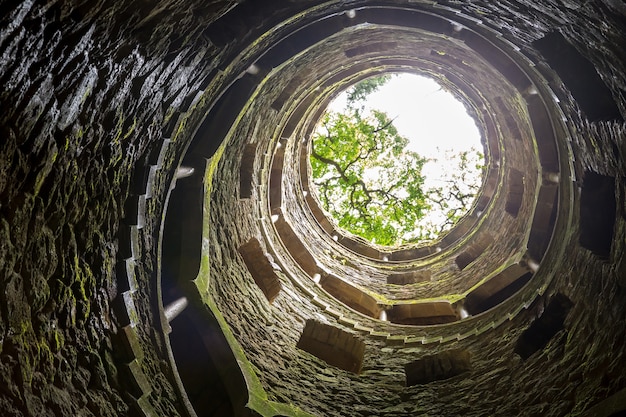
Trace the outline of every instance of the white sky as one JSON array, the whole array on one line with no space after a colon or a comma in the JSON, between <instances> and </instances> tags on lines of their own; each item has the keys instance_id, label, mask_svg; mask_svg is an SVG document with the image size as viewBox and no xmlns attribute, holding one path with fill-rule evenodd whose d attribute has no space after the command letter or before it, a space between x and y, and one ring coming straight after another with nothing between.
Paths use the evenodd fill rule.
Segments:
<instances>
[{"instance_id":1,"label":"white sky","mask_svg":"<svg viewBox=\"0 0 626 417\"><path fill-rule=\"evenodd\" d=\"M434 79L408 73L393 74L390 80L367 98L365 110L375 109L385 111L390 118L394 119L394 125L400 134L408 138L410 142L408 148L427 158L439 159L439 162L431 162L424 165L422 172L425 176L425 186L428 187L441 178L446 177L445 173L448 167L443 160L443 153L447 150L453 150L455 154L473 148L482 152L481 136L474 120L468 114L463 104L450 93L444 90ZM338 111L345 109L347 93L343 92L329 106L329 110Z\"/></svg>"},{"instance_id":2,"label":"white sky","mask_svg":"<svg viewBox=\"0 0 626 417\"><path fill-rule=\"evenodd\" d=\"M430 158L439 156L438 147L441 151L452 149L456 152L469 150L473 147L478 150L482 150L479 131L474 121L467 113L464 106L451 93L444 91L438 83L430 78L407 73L396 74L383 87L368 96L366 110L377 109L386 112L394 121L394 125L400 134L406 137L410 140L409 148L424 157ZM346 94L342 93L329 106L330 110L341 111L346 105Z\"/></svg>"}]
</instances>

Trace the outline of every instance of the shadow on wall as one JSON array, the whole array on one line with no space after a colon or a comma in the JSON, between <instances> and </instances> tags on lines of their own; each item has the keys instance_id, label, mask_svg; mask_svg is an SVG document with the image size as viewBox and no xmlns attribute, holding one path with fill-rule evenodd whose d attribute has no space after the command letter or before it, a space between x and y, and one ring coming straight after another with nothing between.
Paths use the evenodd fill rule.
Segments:
<instances>
[{"instance_id":1,"label":"shadow on wall","mask_svg":"<svg viewBox=\"0 0 626 417\"><path fill-rule=\"evenodd\" d=\"M573 304L567 297L561 294L556 294L550 301L539 318L534 321L529 328L524 331L518 340L514 350L515 353L525 360L541 349L543 349L558 332L564 329L564 322Z\"/></svg>"},{"instance_id":2,"label":"shadow on wall","mask_svg":"<svg viewBox=\"0 0 626 417\"><path fill-rule=\"evenodd\" d=\"M584 175L583 186L581 192L580 215L580 232L579 241L581 246L589 250L602 259L608 259L611 252L614 230L616 211L615 188L615 178L588 171Z\"/></svg>"}]
</instances>

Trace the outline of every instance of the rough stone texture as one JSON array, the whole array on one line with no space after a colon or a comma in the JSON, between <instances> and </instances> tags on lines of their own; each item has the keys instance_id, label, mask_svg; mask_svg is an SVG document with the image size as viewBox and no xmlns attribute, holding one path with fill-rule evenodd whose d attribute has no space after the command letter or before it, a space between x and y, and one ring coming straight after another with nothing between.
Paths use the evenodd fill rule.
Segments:
<instances>
[{"instance_id":1,"label":"rough stone texture","mask_svg":"<svg viewBox=\"0 0 626 417\"><path fill-rule=\"evenodd\" d=\"M417 385L450 378L458 375L464 372L471 370L471 363L469 351L455 349L441 352L433 356L427 356L410 363L404 368L407 375L407 386Z\"/></svg>"},{"instance_id":2,"label":"rough stone texture","mask_svg":"<svg viewBox=\"0 0 626 417\"><path fill-rule=\"evenodd\" d=\"M321 359L331 365L344 370L355 373L359 373L361 369L365 344L356 337L335 327L324 324L313 320L308 320L304 328L302 335L299 340L297 346Z\"/></svg>"},{"instance_id":3,"label":"rough stone texture","mask_svg":"<svg viewBox=\"0 0 626 417\"><path fill-rule=\"evenodd\" d=\"M154 393L153 409L160 415L176 415L181 408L159 364L160 346L146 337L153 333L153 307L139 304L140 323L141 369L123 365L139 359L123 356L118 346L120 320L112 306L120 300L116 280L116 262L122 257L142 257L125 246L126 202L141 183L132 172L140 172L153 149L159 149L164 137L174 136L169 122L188 109L198 91L206 85L206 79L218 50L199 36L177 31L184 25L197 33L231 5L227 2L210 2L194 8L166 1L159 4L130 4L103 1L96 3L17 2L3 5L3 22L0 36L2 92L0 98L3 107L0 186L2 219L2 373L5 377L0 398L2 415L123 415L137 408L133 396ZM163 197L151 202L146 226L149 231L136 242L146 254L146 264L137 258L135 269L138 286L148 288L154 266L150 260L154 247L150 230L163 206ZM140 391L136 390L126 372L141 375ZM172 147L180 149L184 142Z\"/></svg>"},{"instance_id":4,"label":"rough stone texture","mask_svg":"<svg viewBox=\"0 0 626 417\"><path fill-rule=\"evenodd\" d=\"M258 240L253 238L237 249L243 258L245 263L253 278L263 292L270 303L271 303L280 292L281 286L280 282L274 271L275 268L262 249Z\"/></svg>"},{"instance_id":5,"label":"rough stone texture","mask_svg":"<svg viewBox=\"0 0 626 417\"><path fill-rule=\"evenodd\" d=\"M0 35L0 239L0 411L3 416L51 416L188 415L169 364L157 293L160 226L174 173L202 120L218 96L252 63L239 53L251 44L254 57L301 23L368 1L333 2L305 11L319 1L159 1L63 2L45 1L3 2ZM366 329L381 325L374 320L351 323L352 310L320 299L314 305L305 291L279 273L284 289L270 306L236 254L238 246L257 233L258 211L250 201L238 201L240 148L231 148L220 161L224 181L213 186L211 244L215 274L210 289L272 401L294 405L314 415L577 416L626 387L626 307L623 283L626 234L626 128L621 120L588 121L571 94L532 43L548 33L560 32L593 66L610 91L623 119L626 115L626 70L624 15L600 1L438 1L432 11L480 20L485 30L517 46L548 79L559 101L568 131L567 146L572 148L575 186L582 186L585 170L615 178L616 219L610 252L606 260L579 246L579 192L570 199L572 223L556 231L558 251L541 266L555 278L536 301L495 327L493 317L476 318L471 325L481 335L439 343L446 332L438 328L425 335L433 342L411 341L400 326L388 325L382 337ZM340 371L295 348L306 319L312 316L367 339L361 375ZM462 348L472 353L472 370L461 377L405 388L404 366L410 361L453 348ZM516 341L559 291L573 303L561 330L525 361L513 352ZM260 140L271 136L273 119L266 119L256 131L252 124L245 137ZM270 86L274 93L253 104L269 109L290 81ZM301 71L306 79L324 71L322 62ZM223 223L220 210L240 222ZM398 0L381 3L421 5ZM421 330L414 330L410 337L425 337Z\"/></svg>"},{"instance_id":6,"label":"rough stone texture","mask_svg":"<svg viewBox=\"0 0 626 417\"><path fill-rule=\"evenodd\" d=\"M284 214L286 219L280 219L280 223L290 223L291 229L289 235L280 232L283 241L293 241L293 234L301 236L302 243L295 245L286 245L295 258L304 258L299 254L305 251L308 259L304 268L311 275L317 271L310 269L318 267L311 257L320 263L349 277L354 284L364 289L368 289L389 299L407 299L407 293L424 298L440 296L446 294L461 293L484 278L483 274L468 269L459 273L464 279L446 280L477 258L477 264L485 265L497 258L503 262L526 248L522 242L526 235L527 217L516 219L498 208L505 203L499 199L488 208L491 215L490 224L507 231L509 239L506 245L493 245L488 252L490 232L487 225L473 236L464 236L465 240L472 239L472 244L465 242L466 248L461 248L457 237L452 244L434 243L448 251L467 252L459 255L466 260L460 264L442 255L437 255L423 261L421 265L433 272L431 279L419 286L399 288L386 285L386 277L389 272L368 262L351 261L354 253L348 250L339 250L330 257L326 252L326 246L317 242L331 243L332 235L341 233L320 233L311 226L297 199L289 196L298 196L303 181L298 170L299 141L291 140L277 150L286 157L280 159L284 181L282 185ZM272 95L281 82L301 76L311 62L319 63L331 74L348 66L350 61L343 49L360 44L363 38L372 40L392 38L397 40L398 50L393 50L394 54L418 55L422 60L417 65L430 63L433 48L444 50L450 55L458 54L474 65L477 76L482 80L489 80L492 101L513 93L510 84L502 82L495 83L493 69L489 68L470 51L437 37L423 41L421 32L402 31L390 35L388 31L373 27L364 29L364 33L350 32L340 37L335 37L308 52L303 58L284 67L263 89ZM503 165L514 167L520 165L527 166L528 193L525 200L525 212L530 214L537 177L530 140L515 140L518 136L525 139L531 136L527 122L521 120L525 110L518 110L518 104L515 99L499 104L484 99L484 105L497 107L498 112L506 113L506 109L519 115L521 127L515 131L499 126L508 140L505 152L499 149L499 139L489 138L497 143L489 148L491 157L496 163L496 154L505 155ZM285 111L276 114L261 104L253 113L280 126L281 122L288 126L290 122L285 122ZM310 73L309 84L330 76L323 73ZM300 98L306 95L308 83L300 81L301 90L293 96ZM296 131L295 136L304 136L309 133L305 129ZM272 165L273 174L276 162L276 156ZM274 173L270 184L276 183ZM273 186L270 191L271 195L276 191ZM474 105L482 105L481 100ZM476 223L477 215L472 218Z\"/></svg>"}]
</instances>

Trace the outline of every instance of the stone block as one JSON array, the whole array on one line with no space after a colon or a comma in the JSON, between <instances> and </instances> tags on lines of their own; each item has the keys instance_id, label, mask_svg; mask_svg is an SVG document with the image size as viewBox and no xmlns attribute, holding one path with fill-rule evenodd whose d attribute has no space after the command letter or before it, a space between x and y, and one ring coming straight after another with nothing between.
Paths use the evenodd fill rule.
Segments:
<instances>
[{"instance_id":1,"label":"stone block","mask_svg":"<svg viewBox=\"0 0 626 417\"><path fill-rule=\"evenodd\" d=\"M387 284L404 285L408 285L431 280L431 272L428 270L417 270L419 271L414 271L399 273L394 273L387 276Z\"/></svg>"},{"instance_id":2,"label":"stone block","mask_svg":"<svg viewBox=\"0 0 626 417\"><path fill-rule=\"evenodd\" d=\"M464 307L469 314L475 315L487 310L512 295L531 279L532 273L527 269L519 264L513 264L500 273L486 281L470 292L465 298Z\"/></svg>"},{"instance_id":3,"label":"stone block","mask_svg":"<svg viewBox=\"0 0 626 417\"><path fill-rule=\"evenodd\" d=\"M256 156L257 145L254 143L250 143L245 146L241 159L240 166L240 177L239 198L248 198L252 197L254 185L254 167Z\"/></svg>"},{"instance_id":4,"label":"stone block","mask_svg":"<svg viewBox=\"0 0 626 417\"><path fill-rule=\"evenodd\" d=\"M426 384L434 381L443 380L462 374L472 369L469 351L462 349L451 349L432 355L427 356L407 364L405 367L406 383L407 386Z\"/></svg>"},{"instance_id":5,"label":"stone block","mask_svg":"<svg viewBox=\"0 0 626 417\"><path fill-rule=\"evenodd\" d=\"M242 257L252 277L267 299L271 303L281 291L282 287L280 280L275 271L272 264L261 247L260 243L256 238L252 238L246 243L240 246L238 250Z\"/></svg>"},{"instance_id":6,"label":"stone block","mask_svg":"<svg viewBox=\"0 0 626 417\"><path fill-rule=\"evenodd\" d=\"M546 346L550 341L559 331L563 330L564 322L573 304L565 295L559 293L552 297L541 315L522 333L517 342L514 350L522 359L526 359Z\"/></svg>"},{"instance_id":7,"label":"stone block","mask_svg":"<svg viewBox=\"0 0 626 417\"><path fill-rule=\"evenodd\" d=\"M451 304L447 301L434 301L432 302L422 302L406 304L399 304L393 305L391 309L387 310L387 316L390 322L400 324L423 325L441 324L456 321L458 317L457 313Z\"/></svg>"},{"instance_id":8,"label":"stone block","mask_svg":"<svg viewBox=\"0 0 626 417\"><path fill-rule=\"evenodd\" d=\"M460 270L462 270L484 253L494 239L492 235L488 233L483 233L474 237L474 239L466 249L465 251L460 254L456 257L455 261Z\"/></svg>"},{"instance_id":9,"label":"stone block","mask_svg":"<svg viewBox=\"0 0 626 417\"><path fill-rule=\"evenodd\" d=\"M505 208L506 212L515 217L517 216L521 207L524 193L524 176L519 170L511 169L508 174L507 189L507 194Z\"/></svg>"},{"instance_id":10,"label":"stone block","mask_svg":"<svg viewBox=\"0 0 626 417\"><path fill-rule=\"evenodd\" d=\"M122 347L122 351L125 355L124 359L129 362L135 359L142 360L144 353L142 348L140 344L138 336L134 327L129 325L122 327L119 331L117 335L116 335Z\"/></svg>"},{"instance_id":11,"label":"stone block","mask_svg":"<svg viewBox=\"0 0 626 417\"><path fill-rule=\"evenodd\" d=\"M125 380L129 387L129 391L135 398L139 398L151 392L151 384L141 367L141 361L135 359L122 367L126 377Z\"/></svg>"},{"instance_id":12,"label":"stone block","mask_svg":"<svg viewBox=\"0 0 626 417\"><path fill-rule=\"evenodd\" d=\"M298 342L297 347L315 356L331 365L344 370L355 373L359 373L362 366L365 348L364 342L352 334L330 325L319 322L315 320L308 320Z\"/></svg>"},{"instance_id":13,"label":"stone block","mask_svg":"<svg viewBox=\"0 0 626 417\"><path fill-rule=\"evenodd\" d=\"M320 281L320 285L331 295L350 307L364 314L374 318L378 318L380 314L380 308L378 305L376 300L361 290L347 283L334 275L325 274Z\"/></svg>"}]
</instances>

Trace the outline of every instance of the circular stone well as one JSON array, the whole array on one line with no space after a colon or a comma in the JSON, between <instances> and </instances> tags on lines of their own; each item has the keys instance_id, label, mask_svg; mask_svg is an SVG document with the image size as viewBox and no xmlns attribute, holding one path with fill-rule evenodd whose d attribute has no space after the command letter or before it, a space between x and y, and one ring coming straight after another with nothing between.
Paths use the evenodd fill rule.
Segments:
<instances>
[{"instance_id":1,"label":"circular stone well","mask_svg":"<svg viewBox=\"0 0 626 417\"><path fill-rule=\"evenodd\" d=\"M118 1L78 2L33 1L4 3L0 39L1 114L0 121L0 416L324 416L471 416L612 417L626 412L626 183L626 71L624 6L619 0L573 1L271 0L201 0L145 2ZM363 78L390 72L408 72L432 77L462 101L482 132L487 167L483 184L469 213L451 231L426 245L379 247L336 229L321 210L309 187L308 148L315 123L337 93Z\"/></svg>"},{"instance_id":2,"label":"circular stone well","mask_svg":"<svg viewBox=\"0 0 626 417\"><path fill-rule=\"evenodd\" d=\"M456 16L454 20L415 8L367 7L311 19L305 29L284 32L289 25L279 27L283 37L259 56L253 47L240 53L232 65L247 68L220 100L184 158L193 165L206 135L221 123L227 108L233 125L218 130L224 133L223 145L212 154L204 170L204 197L202 266L194 282L200 296L229 326L237 343L246 346L262 344L267 334L238 315L240 308L259 312L254 322L263 321L272 329L273 346L246 357L258 371L260 387L270 395L294 395L277 387L273 374L290 375L290 379L313 382L323 366L331 365L348 372L351 384L332 385L338 395L359 395L363 371L387 387L410 385L421 378L409 365L415 358L394 346L445 349L450 345L454 370L433 378L449 377L470 369L467 340L505 325L542 295L554 275L540 267L545 260L559 257L559 250L549 251L554 230L571 222L571 211L563 202L572 194L567 147L556 138L568 135L553 94L530 61L509 44L492 39L479 24ZM330 100L349 85L374 75L400 71L428 75L454 93L476 120L484 141L486 169L485 180L469 213L450 231L430 244L392 248L376 246L336 228L323 212L310 188L308 159L311 133ZM289 363L295 361L312 376L291 375ZM395 370L391 376L377 372L381 362ZM306 398L299 398L304 407L314 407ZM390 17L405 16L397 21Z\"/></svg>"}]
</instances>

